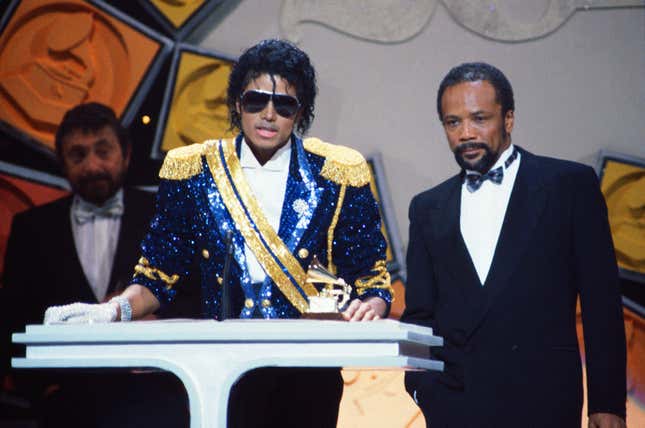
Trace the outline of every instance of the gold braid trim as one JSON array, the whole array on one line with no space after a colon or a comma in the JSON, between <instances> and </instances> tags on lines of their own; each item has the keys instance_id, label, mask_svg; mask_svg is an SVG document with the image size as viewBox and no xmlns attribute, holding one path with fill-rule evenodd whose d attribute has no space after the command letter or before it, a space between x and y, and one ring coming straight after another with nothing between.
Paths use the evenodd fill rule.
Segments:
<instances>
[{"instance_id":1,"label":"gold braid trim","mask_svg":"<svg viewBox=\"0 0 645 428\"><path fill-rule=\"evenodd\" d=\"M318 296L318 290L310 283L306 283L306 274L299 262L284 243L275 230L271 227L247 182L235 150L234 140L221 140L221 142L213 142L213 149L206 154L206 158L218 190L237 228L267 274L272 278L276 285L294 307L302 313L306 312L308 308L308 302L298 289L299 286L307 296ZM220 143L223 149L226 164L231 175L232 183L228 178L219 151ZM278 259L298 284L293 283L277 262ZM234 192L234 184L240 198L240 201ZM251 218L257 227L258 231L252 225ZM251 219L247 217L245 207L250 215Z\"/></svg>"},{"instance_id":2,"label":"gold braid trim","mask_svg":"<svg viewBox=\"0 0 645 428\"><path fill-rule=\"evenodd\" d=\"M325 157L325 161L322 169L320 173L321 176L338 184L360 187L369 183L371 175L369 167L363 156L357 151L348 147L327 143L315 138L308 138L303 141L304 149L317 155Z\"/></svg>"},{"instance_id":3,"label":"gold braid trim","mask_svg":"<svg viewBox=\"0 0 645 428\"><path fill-rule=\"evenodd\" d=\"M378 260L374 265L374 266L371 270L371 275L367 275L359 278L355 281L355 286L359 296L365 293L367 290L376 288L388 290L394 299L394 291L391 285L391 279L384 260Z\"/></svg>"},{"instance_id":4,"label":"gold braid trim","mask_svg":"<svg viewBox=\"0 0 645 428\"><path fill-rule=\"evenodd\" d=\"M332 253L334 233L344 201L345 194L346 190L346 185L342 184L340 188L339 195L336 208L329 229L328 227L327 244L327 250L328 270L334 274L336 273L336 268L333 262Z\"/></svg>"},{"instance_id":5,"label":"gold braid trim","mask_svg":"<svg viewBox=\"0 0 645 428\"><path fill-rule=\"evenodd\" d=\"M170 276L158 269L150 266L149 262L145 257L141 257L138 262L134 269L135 273L132 277L135 277L140 274L152 280L159 280L163 281L166 285L167 290L172 288L176 284L179 279L179 275L175 274Z\"/></svg>"},{"instance_id":6,"label":"gold braid trim","mask_svg":"<svg viewBox=\"0 0 645 428\"><path fill-rule=\"evenodd\" d=\"M199 143L173 149L168 152L165 158L159 173L159 177L163 179L178 180L188 179L198 174L202 171L202 162L201 158L206 147L206 143L198 144Z\"/></svg>"}]
</instances>

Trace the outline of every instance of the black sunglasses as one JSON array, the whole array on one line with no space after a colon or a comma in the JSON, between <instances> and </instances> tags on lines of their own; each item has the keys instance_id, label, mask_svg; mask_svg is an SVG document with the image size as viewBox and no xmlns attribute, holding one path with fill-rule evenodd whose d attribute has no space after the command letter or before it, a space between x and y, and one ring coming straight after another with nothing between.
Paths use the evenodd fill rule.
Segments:
<instances>
[{"instance_id":1,"label":"black sunglasses","mask_svg":"<svg viewBox=\"0 0 645 428\"><path fill-rule=\"evenodd\" d=\"M248 113L257 113L263 110L271 99L272 101L276 112L281 116L287 118L293 117L298 111L300 107L300 103L297 98L290 95L282 94L276 94L271 92L256 90L248 90L241 97L241 106L244 111Z\"/></svg>"}]
</instances>

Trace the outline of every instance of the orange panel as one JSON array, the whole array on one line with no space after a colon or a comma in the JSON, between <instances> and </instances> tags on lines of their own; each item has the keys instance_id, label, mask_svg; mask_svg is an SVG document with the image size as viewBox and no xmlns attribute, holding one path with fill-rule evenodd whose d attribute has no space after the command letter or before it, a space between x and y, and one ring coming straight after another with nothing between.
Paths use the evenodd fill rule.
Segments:
<instances>
[{"instance_id":1,"label":"orange panel","mask_svg":"<svg viewBox=\"0 0 645 428\"><path fill-rule=\"evenodd\" d=\"M175 28L181 27L195 12L204 2L204 0L150 0L150 3L154 4L161 13L172 23Z\"/></svg>"},{"instance_id":2,"label":"orange panel","mask_svg":"<svg viewBox=\"0 0 645 428\"><path fill-rule=\"evenodd\" d=\"M0 278L2 277L4 258L12 220L14 215L35 206L41 205L59 198L69 193L63 190L35 183L0 173Z\"/></svg>"},{"instance_id":3,"label":"orange panel","mask_svg":"<svg viewBox=\"0 0 645 428\"><path fill-rule=\"evenodd\" d=\"M54 132L65 111L81 102L96 101L112 106L118 115L122 114L139 85L160 47L158 43L90 4L79 0L58 1L54 0L24 0L18 6L0 37L0 118L53 149Z\"/></svg>"},{"instance_id":4,"label":"orange panel","mask_svg":"<svg viewBox=\"0 0 645 428\"><path fill-rule=\"evenodd\" d=\"M640 427L645 427L645 320L637 314L624 307L623 311L625 326L627 345L627 419L629 426ZM583 330L580 307L580 304L578 300L577 311L577 331L581 354L584 361L584 347ZM585 386L584 390L585 404L583 411L583 427L587 426L586 407L586 370L583 370Z\"/></svg>"}]
</instances>

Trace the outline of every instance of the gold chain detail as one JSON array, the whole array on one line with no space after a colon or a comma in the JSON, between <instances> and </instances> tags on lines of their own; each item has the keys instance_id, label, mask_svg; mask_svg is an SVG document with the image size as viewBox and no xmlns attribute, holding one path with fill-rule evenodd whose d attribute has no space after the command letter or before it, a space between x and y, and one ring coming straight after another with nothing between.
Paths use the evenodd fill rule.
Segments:
<instances>
[{"instance_id":1,"label":"gold chain detail","mask_svg":"<svg viewBox=\"0 0 645 428\"><path fill-rule=\"evenodd\" d=\"M138 262L134 269L135 273L132 277L136 277L139 274L141 274L148 278L152 280L160 280L166 284L166 289L170 289L176 284L179 279L179 275L175 274L171 276L166 274L157 268L151 267L149 261L145 257L141 257Z\"/></svg>"},{"instance_id":2,"label":"gold chain detail","mask_svg":"<svg viewBox=\"0 0 645 428\"><path fill-rule=\"evenodd\" d=\"M361 295L369 289L373 289L375 288L388 290L394 298L394 291L391 285L391 280L389 272L387 270L386 262L383 260L378 260L371 270L371 275L364 276L359 278L355 281L355 285L358 295Z\"/></svg>"},{"instance_id":3,"label":"gold chain detail","mask_svg":"<svg viewBox=\"0 0 645 428\"><path fill-rule=\"evenodd\" d=\"M371 173L368 165L363 156L357 151L348 147L327 143L315 138L308 138L303 141L304 148L308 151L326 158L320 173L321 176L338 184L350 185L356 187L360 187L370 182Z\"/></svg>"},{"instance_id":4,"label":"gold chain detail","mask_svg":"<svg viewBox=\"0 0 645 428\"><path fill-rule=\"evenodd\" d=\"M336 268L333 263L332 253L334 233L344 201L345 194L346 190L346 185L344 184L340 186L339 195L337 204L330 226L328 230L327 245L327 250L328 270L334 274L336 274Z\"/></svg>"}]
</instances>

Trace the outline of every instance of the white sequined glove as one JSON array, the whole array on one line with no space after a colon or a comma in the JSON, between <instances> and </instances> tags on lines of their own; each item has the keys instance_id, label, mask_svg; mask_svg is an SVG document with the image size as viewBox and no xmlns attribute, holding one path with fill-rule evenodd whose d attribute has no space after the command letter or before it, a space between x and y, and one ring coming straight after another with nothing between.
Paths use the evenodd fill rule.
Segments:
<instances>
[{"instance_id":1,"label":"white sequined glove","mask_svg":"<svg viewBox=\"0 0 645 428\"><path fill-rule=\"evenodd\" d=\"M115 321L117 316L117 305L111 302L107 303L97 304L75 303L61 306L53 306L46 309L44 317L44 324L69 323L81 324L82 323L106 323Z\"/></svg>"}]
</instances>

